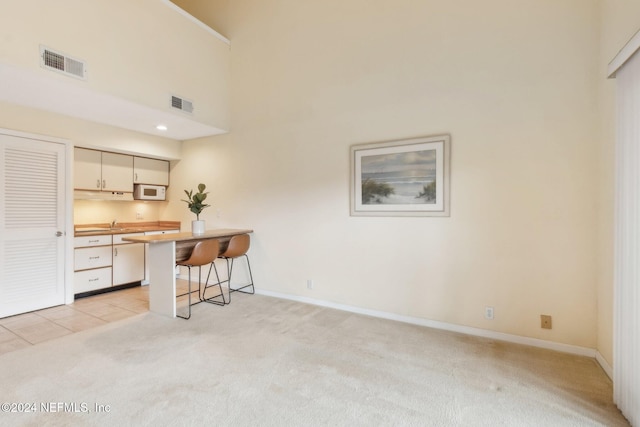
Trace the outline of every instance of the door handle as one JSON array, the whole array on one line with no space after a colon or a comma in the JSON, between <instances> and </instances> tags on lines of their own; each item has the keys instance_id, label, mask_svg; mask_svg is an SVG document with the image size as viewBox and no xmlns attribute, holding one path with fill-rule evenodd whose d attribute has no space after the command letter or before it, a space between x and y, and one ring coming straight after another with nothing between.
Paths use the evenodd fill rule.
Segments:
<instances>
[{"instance_id":1,"label":"door handle","mask_svg":"<svg viewBox=\"0 0 640 427\"><path fill-rule=\"evenodd\" d=\"M56 234L57 237L61 237L64 233L60 231L57 231Z\"/></svg>"},{"instance_id":2,"label":"door handle","mask_svg":"<svg viewBox=\"0 0 640 427\"><path fill-rule=\"evenodd\" d=\"M106 180L102 180L102 189L105 189L106 187Z\"/></svg>"},{"instance_id":3,"label":"door handle","mask_svg":"<svg viewBox=\"0 0 640 427\"><path fill-rule=\"evenodd\" d=\"M101 188L100 183L100 179L97 179L97 188L99 189Z\"/></svg>"}]
</instances>

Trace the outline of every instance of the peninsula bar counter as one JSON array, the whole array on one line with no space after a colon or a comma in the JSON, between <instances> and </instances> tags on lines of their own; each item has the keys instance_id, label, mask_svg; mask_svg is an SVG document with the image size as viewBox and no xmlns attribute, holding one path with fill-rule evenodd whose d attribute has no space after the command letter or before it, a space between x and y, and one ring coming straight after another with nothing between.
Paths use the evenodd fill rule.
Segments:
<instances>
[{"instance_id":1,"label":"peninsula bar counter","mask_svg":"<svg viewBox=\"0 0 640 427\"><path fill-rule=\"evenodd\" d=\"M253 233L252 229L211 229L202 234L195 235L190 232L185 232L170 234L124 237L124 241L149 244L149 311L171 317L176 317L176 288L175 267L177 262L188 258L193 247L198 241L212 239L220 240L220 250L223 252L232 236Z\"/></svg>"}]
</instances>

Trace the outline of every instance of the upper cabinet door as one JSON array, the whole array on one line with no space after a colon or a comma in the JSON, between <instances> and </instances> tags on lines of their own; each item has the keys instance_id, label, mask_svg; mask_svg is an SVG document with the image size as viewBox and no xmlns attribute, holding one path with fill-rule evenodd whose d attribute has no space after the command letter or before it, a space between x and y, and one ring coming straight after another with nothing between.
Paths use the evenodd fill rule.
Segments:
<instances>
[{"instance_id":1,"label":"upper cabinet door","mask_svg":"<svg viewBox=\"0 0 640 427\"><path fill-rule=\"evenodd\" d=\"M169 186L169 162L164 160L152 159L140 157L134 157L134 183L139 184L148 184Z\"/></svg>"},{"instance_id":2,"label":"upper cabinet door","mask_svg":"<svg viewBox=\"0 0 640 427\"><path fill-rule=\"evenodd\" d=\"M75 155L74 166L74 189L100 191L102 188L101 159L101 152L99 151L80 148L75 148L74 151Z\"/></svg>"},{"instance_id":3,"label":"upper cabinet door","mask_svg":"<svg viewBox=\"0 0 640 427\"><path fill-rule=\"evenodd\" d=\"M133 192L133 156L106 152L102 152L102 191Z\"/></svg>"}]
</instances>

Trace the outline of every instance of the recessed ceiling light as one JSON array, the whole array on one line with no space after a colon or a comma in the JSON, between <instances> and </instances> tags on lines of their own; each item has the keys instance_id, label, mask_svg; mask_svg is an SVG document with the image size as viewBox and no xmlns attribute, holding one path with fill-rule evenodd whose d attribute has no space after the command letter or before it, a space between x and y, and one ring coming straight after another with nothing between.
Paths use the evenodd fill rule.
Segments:
<instances>
[{"instance_id":1,"label":"recessed ceiling light","mask_svg":"<svg viewBox=\"0 0 640 427\"><path fill-rule=\"evenodd\" d=\"M157 125L156 128L161 131L166 131L168 129L166 125Z\"/></svg>"}]
</instances>

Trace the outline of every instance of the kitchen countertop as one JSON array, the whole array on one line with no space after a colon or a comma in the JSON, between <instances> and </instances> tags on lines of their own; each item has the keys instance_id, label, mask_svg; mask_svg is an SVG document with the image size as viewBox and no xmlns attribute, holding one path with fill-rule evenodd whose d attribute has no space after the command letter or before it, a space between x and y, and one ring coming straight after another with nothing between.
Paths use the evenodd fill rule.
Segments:
<instances>
[{"instance_id":1,"label":"kitchen countertop","mask_svg":"<svg viewBox=\"0 0 640 427\"><path fill-rule=\"evenodd\" d=\"M128 222L117 223L112 229L111 224L107 223L78 224L74 225L74 237L85 236L137 233L153 231L176 230L180 230L180 221L151 221L149 222L138 222L126 223Z\"/></svg>"},{"instance_id":2,"label":"kitchen countertop","mask_svg":"<svg viewBox=\"0 0 640 427\"><path fill-rule=\"evenodd\" d=\"M191 232L184 232L171 234L147 236L127 237L122 240L127 241L141 243L148 243L152 244L156 243L175 242L184 242L200 240L226 238L226 242L233 236L243 234L248 234L254 231L250 229L213 229L211 230L207 230L202 234L194 234Z\"/></svg>"},{"instance_id":3,"label":"kitchen countertop","mask_svg":"<svg viewBox=\"0 0 640 427\"><path fill-rule=\"evenodd\" d=\"M220 243L220 253L225 251L232 236L251 233L254 231L250 229L213 229L207 230L202 234L194 234L191 232L185 232L166 234L139 236L124 237L123 241L129 242L150 244L150 248L159 244L164 244L168 243L175 246L175 261L182 261L188 259L197 241L211 239L217 239Z\"/></svg>"}]
</instances>

